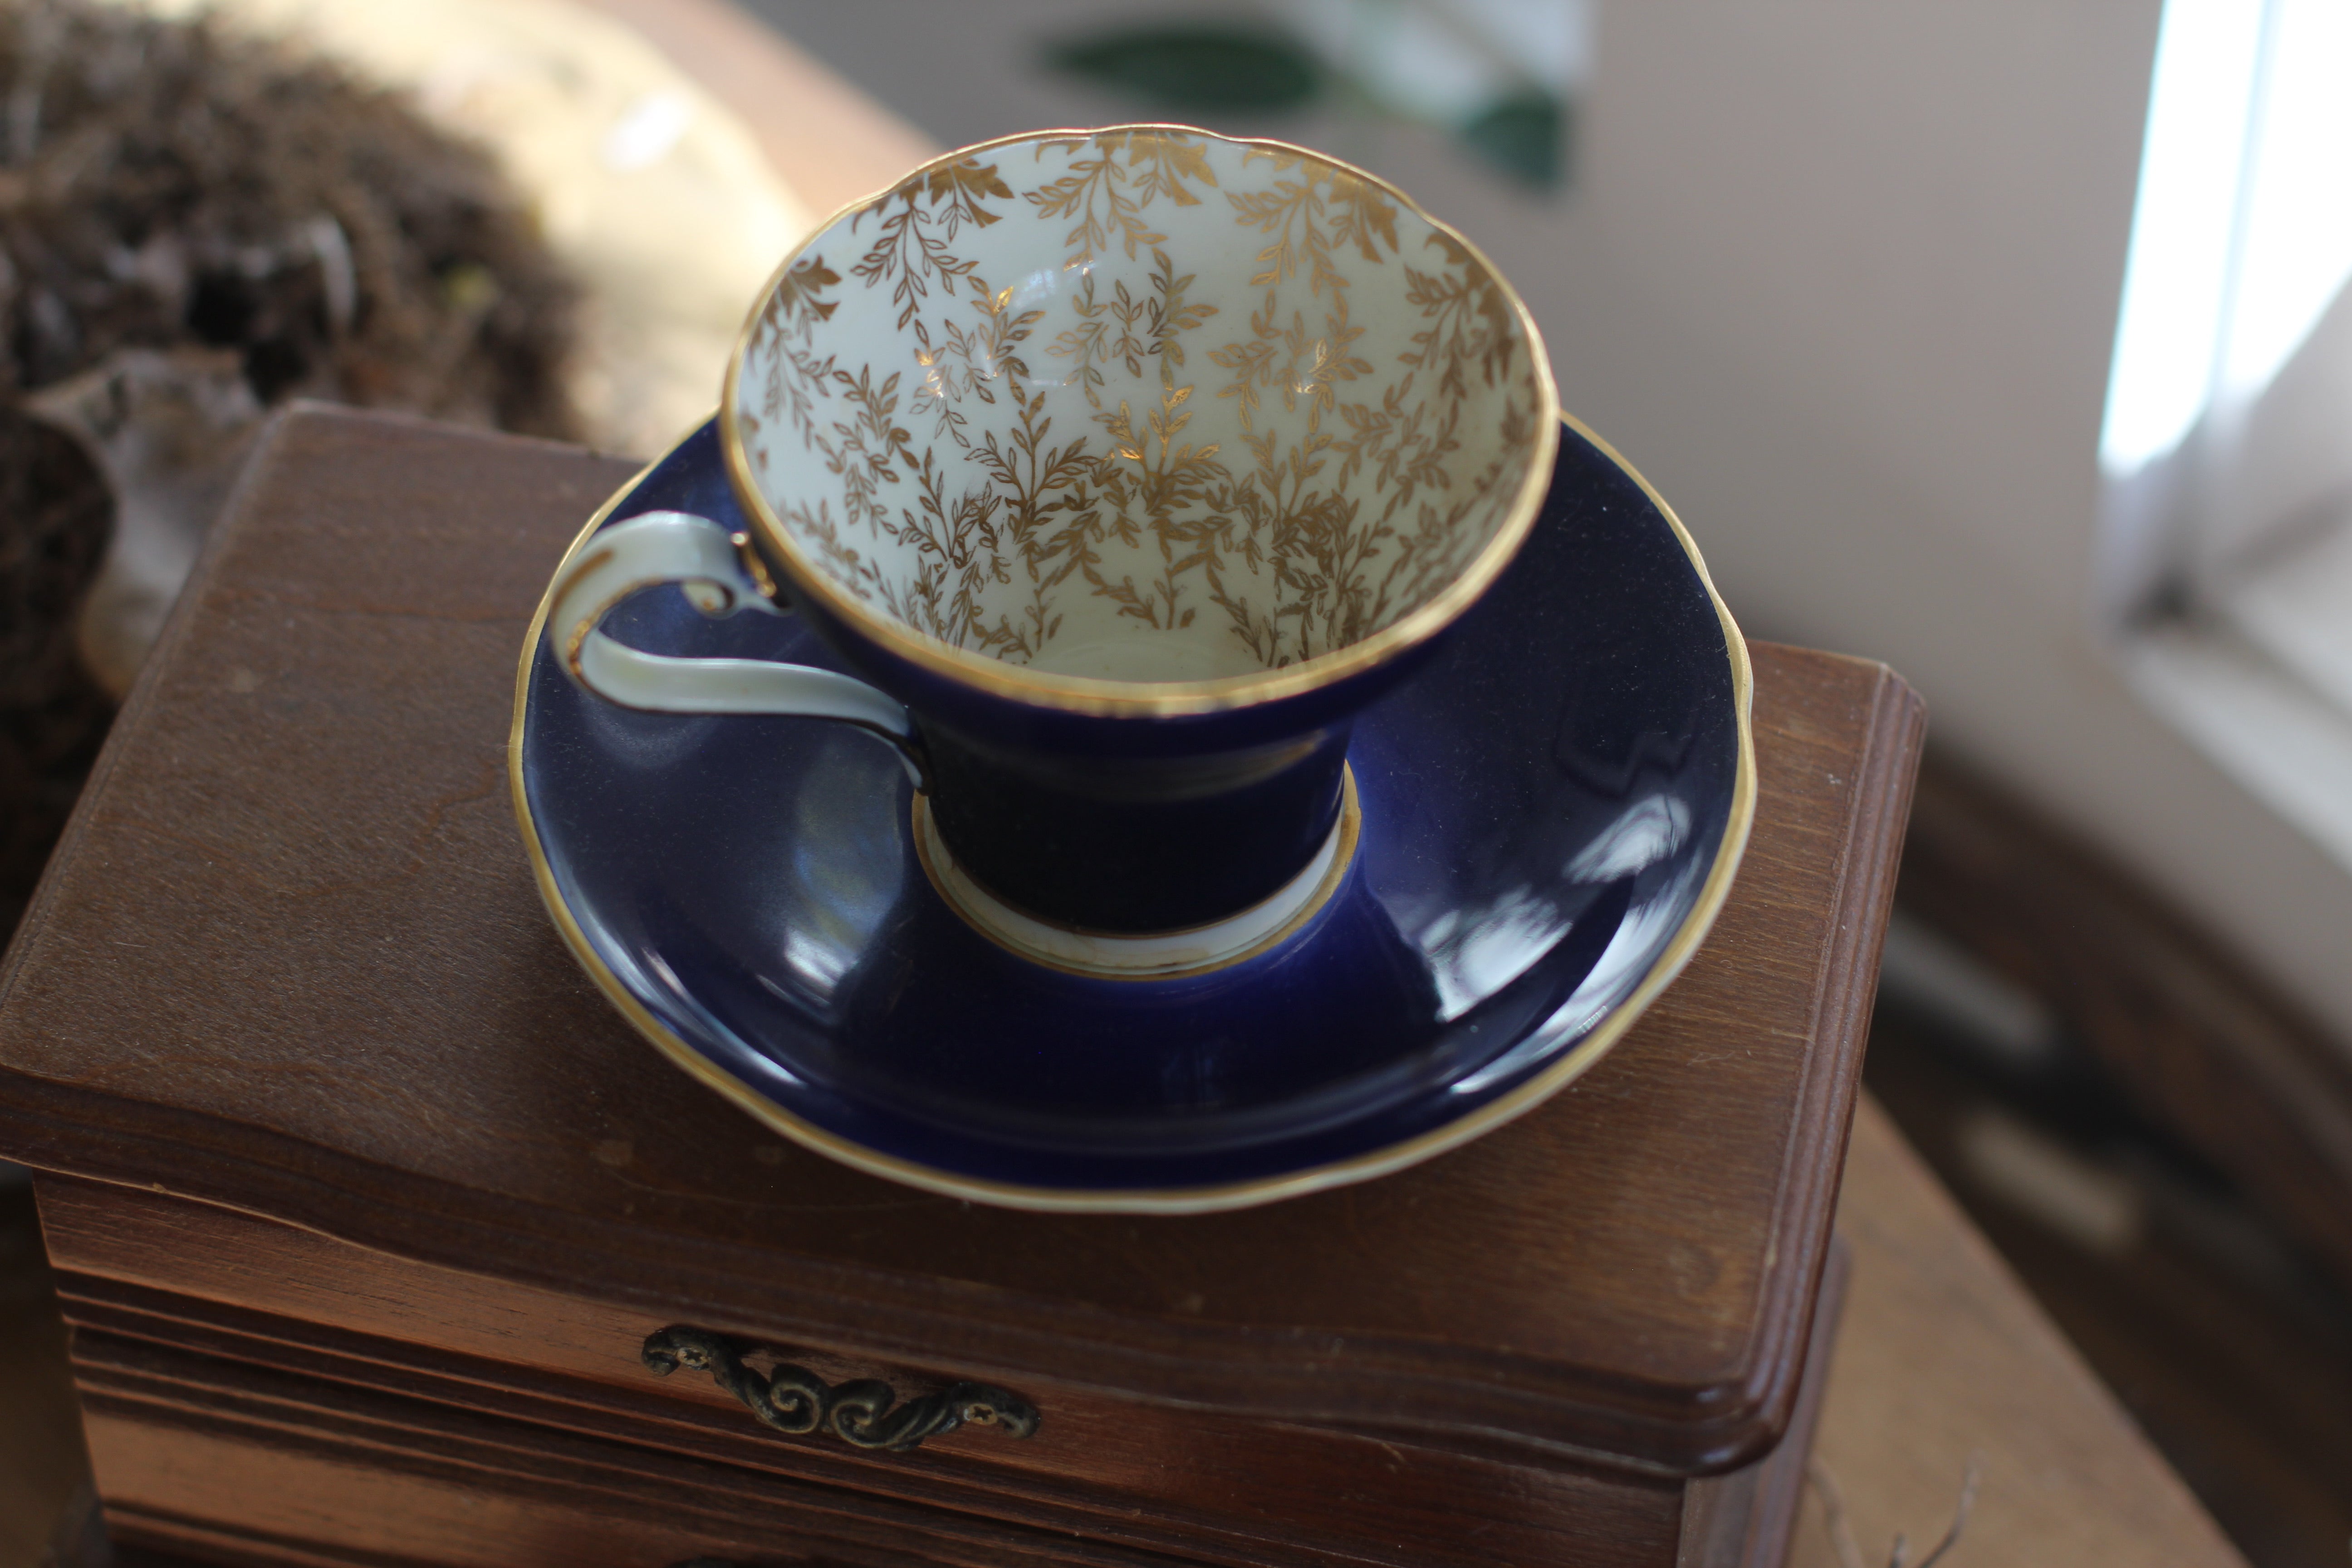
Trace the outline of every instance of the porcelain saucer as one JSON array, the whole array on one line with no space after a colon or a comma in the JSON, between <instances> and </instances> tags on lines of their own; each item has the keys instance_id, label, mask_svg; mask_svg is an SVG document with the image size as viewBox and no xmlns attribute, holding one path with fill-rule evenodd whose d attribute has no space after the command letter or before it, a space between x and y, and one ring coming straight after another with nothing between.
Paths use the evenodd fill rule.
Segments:
<instances>
[{"instance_id":1,"label":"porcelain saucer","mask_svg":"<svg viewBox=\"0 0 2352 1568\"><path fill-rule=\"evenodd\" d=\"M1695 952L1726 897L1750 826L1755 791L1747 649L1679 521L1631 467L1571 420L1536 530L1506 573L1453 629L1425 671L1358 719L1348 755L1360 805L1360 838L1342 883L1306 927L1249 961L1181 979L1121 981L1066 973L1022 960L979 934L944 902L919 862L909 784L892 750L845 727L810 720L642 713L601 702L569 681L535 619L519 673L510 762L518 813L544 900L575 955L624 1015L670 1058L785 1136L877 1174L972 1200L1041 1209L1186 1213L1244 1205L1381 1174L1440 1152L1535 1106L1600 1059ZM666 653L841 664L795 617L704 618L674 589L628 602L604 626L626 643ZM621 489L580 536L646 510L674 508L740 527L712 424L704 426Z\"/></svg>"}]
</instances>

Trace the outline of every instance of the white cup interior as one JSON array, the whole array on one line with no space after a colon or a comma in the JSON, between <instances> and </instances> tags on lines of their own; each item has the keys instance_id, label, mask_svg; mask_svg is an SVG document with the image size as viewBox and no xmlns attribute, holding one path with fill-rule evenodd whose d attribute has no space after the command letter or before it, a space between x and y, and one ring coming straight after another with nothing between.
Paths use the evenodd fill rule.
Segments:
<instances>
[{"instance_id":1,"label":"white cup interior","mask_svg":"<svg viewBox=\"0 0 2352 1568\"><path fill-rule=\"evenodd\" d=\"M1375 182L1308 153L1154 127L1003 142L930 166L811 238L778 279L748 334L730 395L747 468L803 574L825 592L956 647L1040 671L1128 681L1198 681L1253 675L1339 651L1390 627L1457 580L1515 515L1551 405L1539 346L1509 289L1473 251Z\"/></svg>"}]
</instances>

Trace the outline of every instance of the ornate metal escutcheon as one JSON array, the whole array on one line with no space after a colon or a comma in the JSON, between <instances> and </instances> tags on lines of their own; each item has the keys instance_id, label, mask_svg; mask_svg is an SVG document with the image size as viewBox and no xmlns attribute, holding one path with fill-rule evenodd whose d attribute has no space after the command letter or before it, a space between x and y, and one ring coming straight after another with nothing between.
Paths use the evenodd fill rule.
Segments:
<instances>
[{"instance_id":1,"label":"ornate metal escutcheon","mask_svg":"<svg viewBox=\"0 0 2352 1568\"><path fill-rule=\"evenodd\" d=\"M773 1429L798 1436L825 1430L856 1447L902 1452L913 1449L926 1438L968 1425L992 1426L1024 1439L1035 1432L1041 1416L1033 1405L1003 1389L973 1382L959 1382L938 1393L898 1404L890 1384L871 1378L830 1385L803 1367L786 1362L772 1349L689 1326L673 1324L646 1337L640 1356L648 1370L665 1376L680 1366L710 1373L715 1382ZM745 1358L762 1353L780 1356L772 1373L764 1376L748 1365Z\"/></svg>"}]
</instances>

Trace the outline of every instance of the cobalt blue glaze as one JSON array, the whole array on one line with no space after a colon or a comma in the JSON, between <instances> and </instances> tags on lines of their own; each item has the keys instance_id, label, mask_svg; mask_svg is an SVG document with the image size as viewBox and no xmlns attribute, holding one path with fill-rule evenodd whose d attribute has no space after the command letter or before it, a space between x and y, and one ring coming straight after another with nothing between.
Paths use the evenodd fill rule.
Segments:
<instances>
[{"instance_id":1,"label":"cobalt blue glaze","mask_svg":"<svg viewBox=\"0 0 2352 1568\"><path fill-rule=\"evenodd\" d=\"M541 643L530 674L520 763L529 810L559 896L603 965L680 1043L795 1122L949 1180L1107 1196L1276 1181L1438 1134L1551 1068L1588 1039L1661 962L1697 904L1734 814L1741 750L1732 662L1711 597L1669 523L1630 475L1572 429L1565 431L1543 515L1517 560L1403 684L1358 715L1347 748L1362 805L1361 847L1342 889L1304 933L1269 954L1193 978L1150 983L1082 978L1024 963L970 930L931 890L910 845L908 786L889 748L845 727L808 720L650 714L608 706L573 686ZM713 622L668 589L638 596L605 623L623 640L660 651L845 665L801 620L747 615ZM713 431L706 426L645 477L612 517L665 508L735 518Z\"/></svg>"},{"instance_id":2,"label":"cobalt blue glaze","mask_svg":"<svg viewBox=\"0 0 2352 1568\"><path fill-rule=\"evenodd\" d=\"M1326 845L1340 811L1342 764L1354 714L1427 661L1450 627L1365 669L1298 693L1213 713L1129 717L1073 712L996 693L909 660L835 613L824 597L811 593L738 508L705 515L751 538L791 606L852 671L907 705L922 740L938 827L961 867L1004 901L1062 924L1108 932L1158 932L1203 926L1261 902L1290 881Z\"/></svg>"},{"instance_id":3,"label":"cobalt blue glaze","mask_svg":"<svg viewBox=\"0 0 2352 1568\"><path fill-rule=\"evenodd\" d=\"M1097 931L1150 932L1199 927L1260 903L1286 884L1324 847L1340 812L1348 727L1340 724L1273 747L1181 758L1076 756L987 745L917 714L932 786L930 810L961 869L1016 907ZM1165 719L1105 718L1095 721L1108 732L1153 728Z\"/></svg>"}]
</instances>

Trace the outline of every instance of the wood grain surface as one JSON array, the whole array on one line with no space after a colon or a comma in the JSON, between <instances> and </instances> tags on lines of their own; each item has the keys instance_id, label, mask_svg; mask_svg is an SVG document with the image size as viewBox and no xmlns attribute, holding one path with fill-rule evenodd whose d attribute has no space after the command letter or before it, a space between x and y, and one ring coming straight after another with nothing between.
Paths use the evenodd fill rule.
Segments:
<instances>
[{"instance_id":1,"label":"wood grain surface","mask_svg":"<svg viewBox=\"0 0 2352 1568\"><path fill-rule=\"evenodd\" d=\"M521 629L566 541L626 468L581 451L319 409L288 416L268 439L127 710L0 981L0 1148L34 1165L249 1209L407 1257L646 1303L793 1344L838 1345L1007 1383L1035 1373L1143 1397L1318 1421L1476 1430L1673 1472L1728 1468L1762 1451L1786 1423L1822 1258L1920 721L1917 700L1884 667L1784 648L1758 653L1761 806L1748 859L1712 941L1618 1052L1539 1112L1401 1177L1234 1215L1167 1219L1013 1215L908 1192L786 1146L667 1066L615 1017L563 952L534 894L505 797L502 745Z\"/></svg>"},{"instance_id":2,"label":"wood grain surface","mask_svg":"<svg viewBox=\"0 0 2352 1568\"><path fill-rule=\"evenodd\" d=\"M1126 1563L1155 1556L1233 1566L1381 1563L1394 1568L1493 1568L1496 1563L1776 1568L1786 1549L1837 1311L1834 1266L1815 1323L1804 1397L1789 1439L1748 1469L1676 1486L1554 1467L1539 1471L1417 1445L1037 1391L1050 1421L1032 1443L974 1431L933 1440L915 1454L861 1454L824 1437L779 1438L705 1387L658 1383L614 1354L602 1364L548 1372L536 1336L555 1336L583 1307L490 1297L493 1312L380 1265L336 1283L292 1245L240 1238L166 1199L141 1201L156 1220L184 1219L178 1252L240 1258L257 1277L281 1270L310 1279L311 1292L341 1287L338 1308L377 1295L480 1319L493 1360L380 1338L381 1308L363 1334L81 1273L83 1262L132 1263L152 1228L121 1222L122 1194L50 1181L43 1194L61 1230L99 1240L61 1277L109 1517L137 1540L201 1551L234 1531L300 1541L310 1551L374 1550L394 1540L429 1563L551 1562L550 1523L570 1530L626 1496L633 1517L684 1557L730 1510L778 1540L824 1514L940 1562L997 1561L993 1544L1022 1541L1040 1559ZM630 1568L637 1547L568 1545L565 1568ZM299 1452L314 1474L291 1496L256 1450ZM397 1519L380 1518L387 1489L407 1489ZM821 1365L828 1379L892 1369Z\"/></svg>"},{"instance_id":3,"label":"wood grain surface","mask_svg":"<svg viewBox=\"0 0 2352 1568\"><path fill-rule=\"evenodd\" d=\"M1876 1106L1866 1098L1855 1117L1838 1224L1854 1256L1843 1332L1832 1358L1814 1453L1816 1467L1843 1502L1848 1536L1867 1568L1885 1565L1897 1535L1910 1542L1909 1563L1917 1564L1948 1529L1970 1465L1979 1469L1978 1493L1960 1540L1939 1568L2244 1568L2242 1559ZM1837 1552L1818 1485L1801 1509L1790 1568L1855 1568Z\"/></svg>"},{"instance_id":4,"label":"wood grain surface","mask_svg":"<svg viewBox=\"0 0 2352 1568\"><path fill-rule=\"evenodd\" d=\"M1363 1561L1415 1568L1474 1568L1496 1560L1644 1563L1672 1554L1684 1499L1675 1484L1554 1464L1543 1471L1400 1436L1383 1437L1124 1399L1034 1375L1016 1386L1045 1416L1030 1440L971 1427L931 1439L913 1453L859 1451L825 1436L782 1436L759 1425L705 1375L653 1376L636 1351L666 1320L630 1307L399 1260L303 1231L156 1195L46 1178L42 1187L85 1396L110 1389L116 1415L132 1427L153 1424L163 1404L222 1410L259 1375L280 1406L296 1387L326 1422L357 1388L383 1408L387 1447L436 1451L448 1408L484 1415L483 1442L538 1444L530 1433L497 1434L518 1421L655 1458L717 1467L746 1498L788 1503L814 1490L884 1517L969 1518L1213 1563ZM904 1398L932 1392L948 1380L903 1364L794 1348L794 1357L831 1383L879 1377ZM113 1466L108 1433L93 1430L94 1452L110 1500L154 1499ZM148 1395L117 1386L124 1365L146 1366ZM252 1506L240 1498L221 1511L247 1518Z\"/></svg>"},{"instance_id":5,"label":"wood grain surface","mask_svg":"<svg viewBox=\"0 0 2352 1568\"><path fill-rule=\"evenodd\" d=\"M1982 1473L1968 1527L1943 1568L2244 1568L2240 1559L1876 1108L1866 1098L1858 1109L1838 1221L1855 1258L1847 1310L1832 1363L1815 1455L1843 1500L1854 1556L1843 1558L1831 1540L1818 1487L1801 1499L1790 1568L1883 1568L1896 1536L1907 1537L1915 1563L1946 1530L1971 1460ZM186 1542L209 1536L205 1556L231 1563L218 1527L175 1521L167 1531L152 1525L141 1539ZM254 1467L291 1495L319 1472L284 1466L272 1448ZM537 1525L561 1548L582 1539L582 1526L541 1502ZM224 1494L250 1483L252 1468L207 1473L202 1458L184 1473L211 1477ZM35 1552L0 1557L0 1568L34 1568ZM117 1568L166 1560L121 1552ZM353 1500L377 1495L362 1468ZM687 1538L714 1549L722 1543L707 1532ZM638 1561L667 1562L649 1547ZM612 1539L633 1540L625 1524Z\"/></svg>"}]
</instances>

